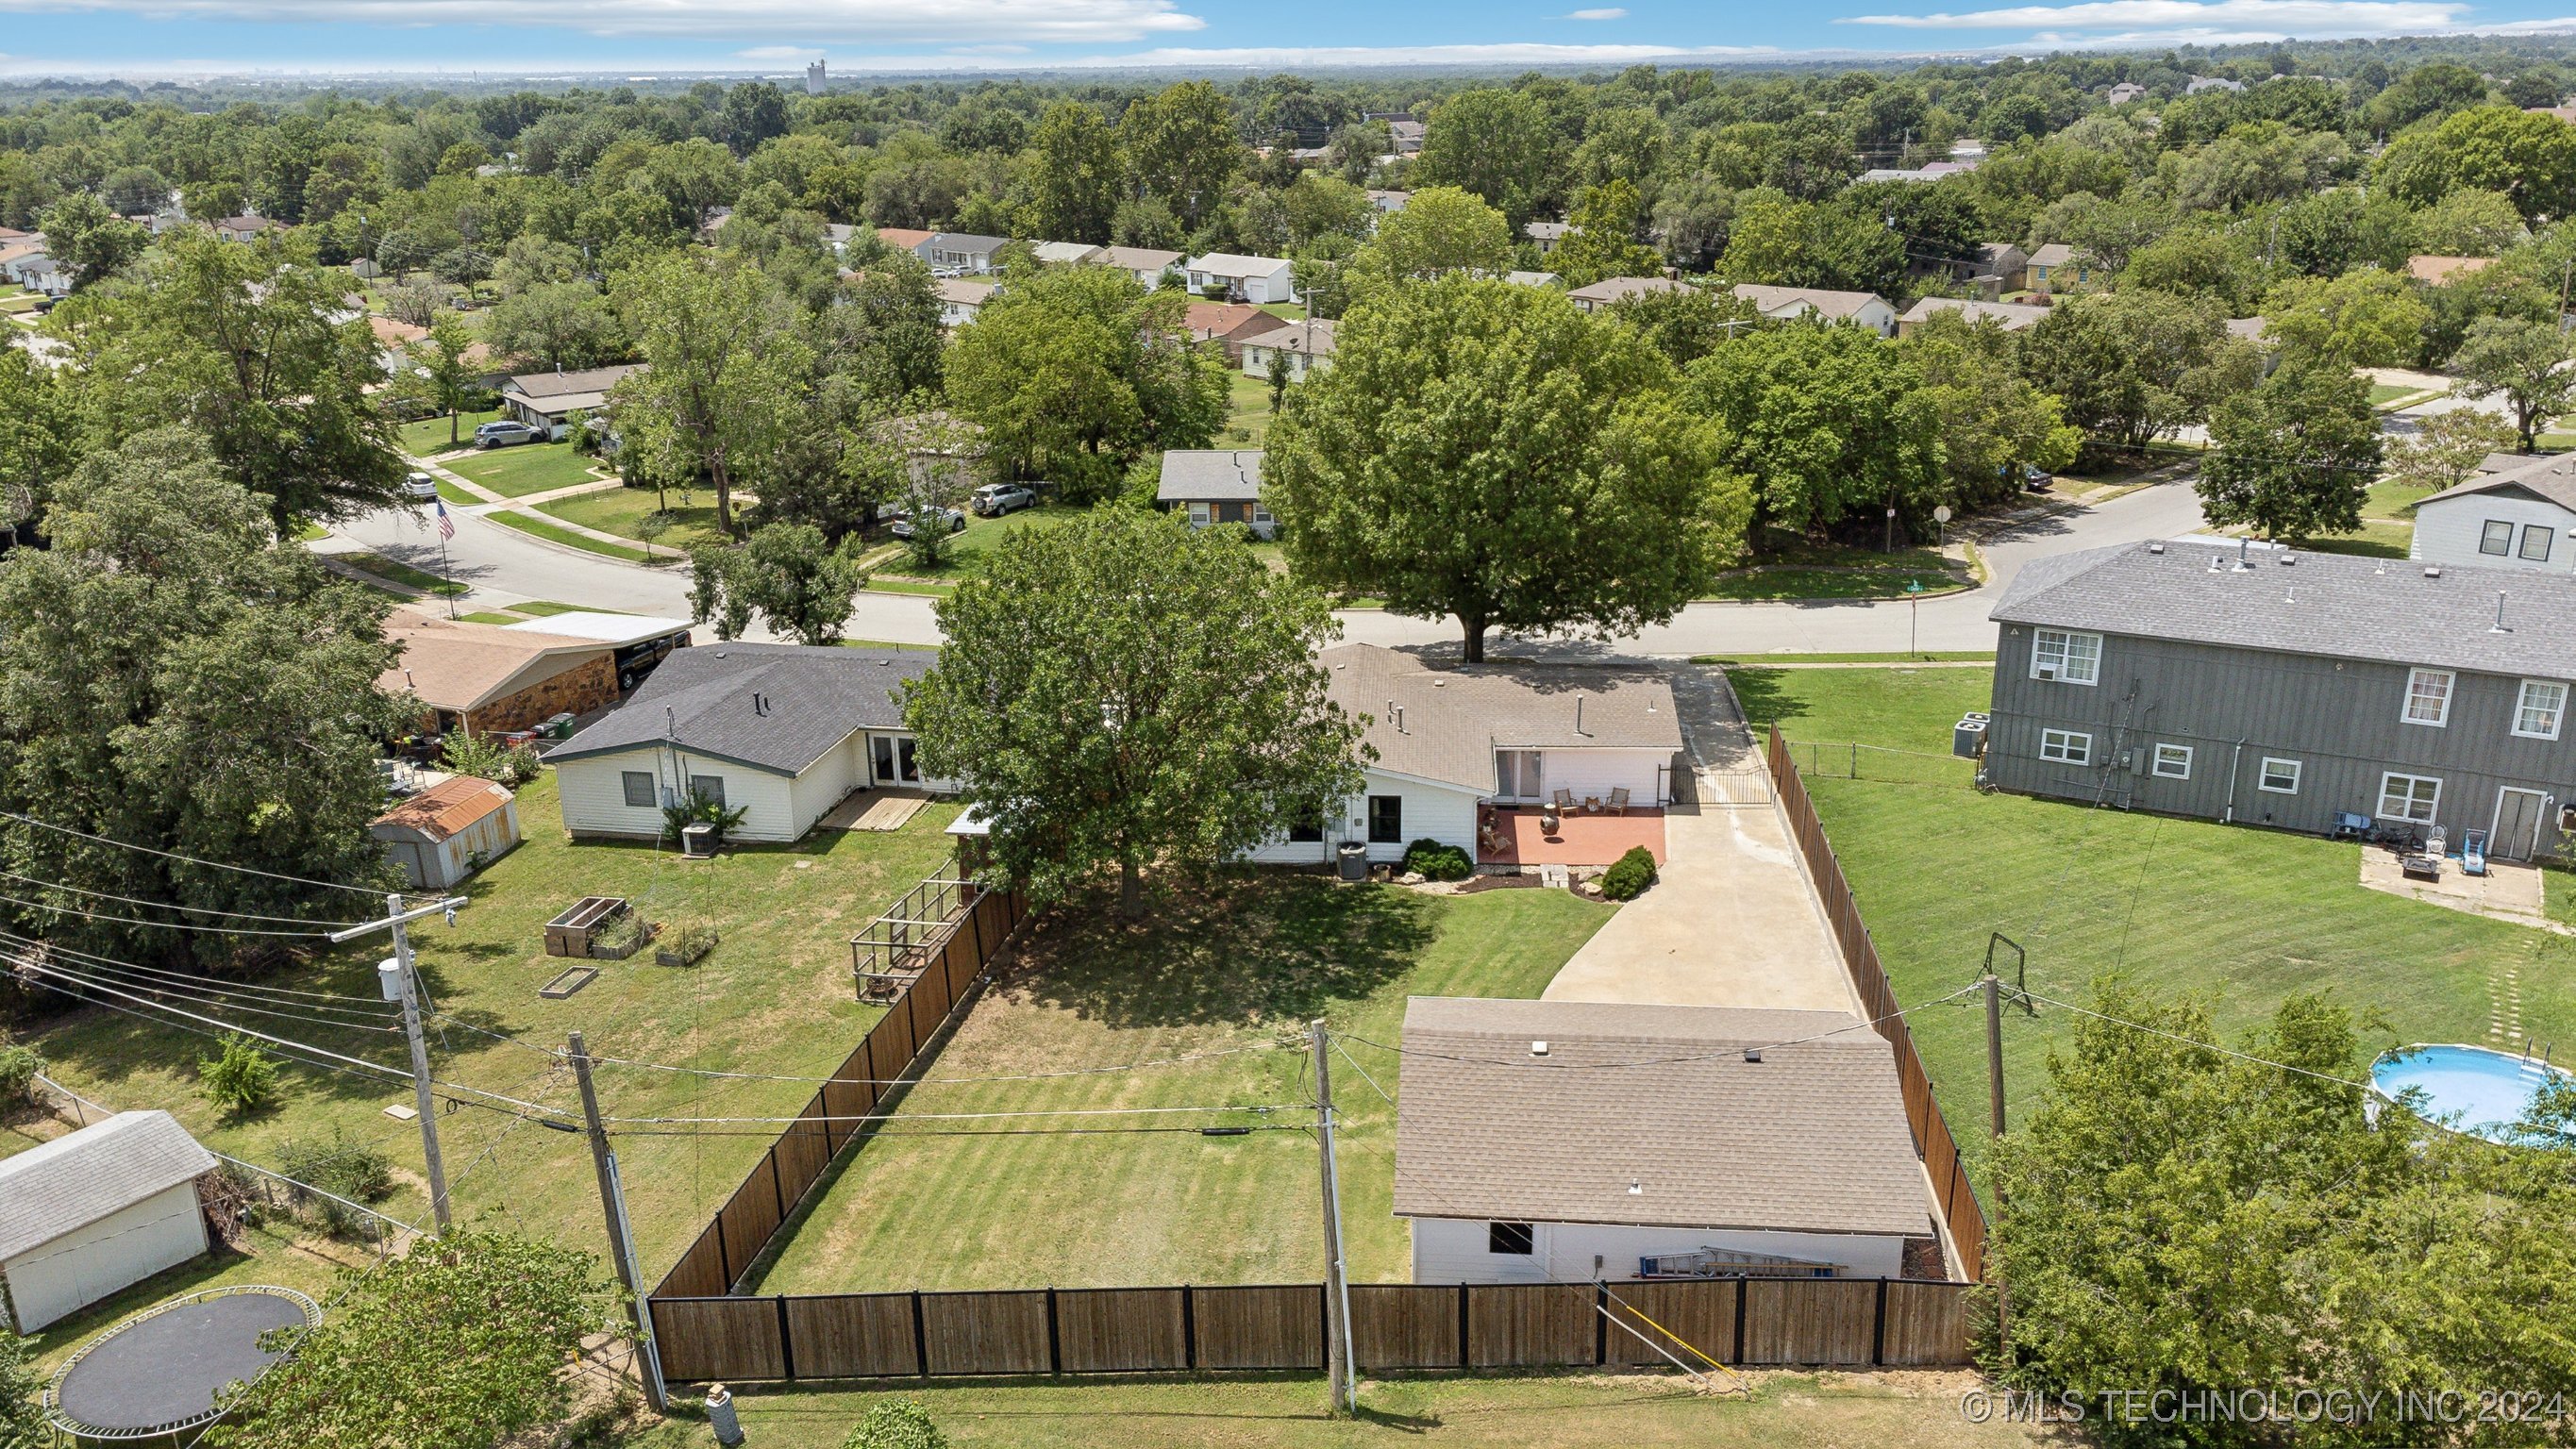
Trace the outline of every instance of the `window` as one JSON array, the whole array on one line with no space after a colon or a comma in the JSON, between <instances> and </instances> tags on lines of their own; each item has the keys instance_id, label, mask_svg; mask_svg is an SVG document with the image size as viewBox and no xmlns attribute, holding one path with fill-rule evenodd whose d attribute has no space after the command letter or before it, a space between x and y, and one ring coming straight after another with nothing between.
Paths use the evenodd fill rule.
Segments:
<instances>
[{"instance_id":1,"label":"window","mask_svg":"<svg viewBox=\"0 0 2576 1449\"><path fill-rule=\"evenodd\" d=\"M1208 527L1213 520L1208 502L1194 501L1189 504L1188 509L1191 523L1198 527Z\"/></svg>"},{"instance_id":2,"label":"window","mask_svg":"<svg viewBox=\"0 0 2576 1449\"><path fill-rule=\"evenodd\" d=\"M2518 557L2528 561L2547 561L2551 555L2553 530L2547 526L2536 524L2527 524L2523 529Z\"/></svg>"},{"instance_id":3,"label":"window","mask_svg":"<svg viewBox=\"0 0 2576 1449\"><path fill-rule=\"evenodd\" d=\"M2152 773L2158 777L2176 779L2190 779L2193 751L2191 747L2168 744L2157 744L2154 751Z\"/></svg>"},{"instance_id":4,"label":"window","mask_svg":"<svg viewBox=\"0 0 2576 1449\"><path fill-rule=\"evenodd\" d=\"M703 796L720 809L727 804L723 777L696 775L690 775L689 785L692 792Z\"/></svg>"},{"instance_id":5,"label":"window","mask_svg":"<svg viewBox=\"0 0 2576 1449\"><path fill-rule=\"evenodd\" d=\"M2454 678L2452 671L2420 668L2410 671L2406 699L2402 717L2405 723L2437 727L2445 725Z\"/></svg>"},{"instance_id":6,"label":"window","mask_svg":"<svg viewBox=\"0 0 2576 1449\"><path fill-rule=\"evenodd\" d=\"M1488 1253L1527 1256L1534 1254L1534 1226L1527 1223L1494 1222L1489 1224Z\"/></svg>"},{"instance_id":7,"label":"window","mask_svg":"<svg viewBox=\"0 0 2576 1449\"><path fill-rule=\"evenodd\" d=\"M2430 824L2434 819L2441 783L2437 777L2425 777L2392 772L2384 774L2378 816Z\"/></svg>"},{"instance_id":8,"label":"window","mask_svg":"<svg viewBox=\"0 0 2576 1449\"><path fill-rule=\"evenodd\" d=\"M2524 737L2551 740L2559 738L2569 687L2566 683L2526 679L2521 683L2513 734Z\"/></svg>"},{"instance_id":9,"label":"window","mask_svg":"<svg viewBox=\"0 0 2576 1449\"><path fill-rule=\"evenodd\" d=\"M648 772L624 771L621 776L625 806L634 808L657 809L659 802L654 775Z\"/></svg>"},{"instance_id":10,"label":"window","mask_svg":"<svg viewBox=\"0 0 2576 1449\"><path fill-rule=\"evenodd\" d=\"M2089 734L2064 730L2048 729L2043 731L2040 754L2043 759L2079 765L2089 764L2092 738Z\"/></svg>"},{"instance_id":11,"label":"window","mask_svg":"<svg viewBox=\"0 0 2576 1449\"><path fill-rule=\"evenodd\" d=\"M2510 553L2514 535L2514 526L2511 522L2502 520L2489 520L2484 523L2479 549L2482 554L2504 557Z\"/></svg>"},{"instance_id":12,"label":"window","mask_svg":"<svg viewBox=\"0 0 2576 1449\"><path fill-rule=\"evenodd\" d=\"M2097 684L2101 649L2101 636L2097 634L2043 628L2036 630L2032 659L2032 677L2090 685Z\"/></svg>"},{"instance_id":13,"label":"window","mask_svg":"<svg viewBox=\"0 0 2576 1449\"><path fill-rule=\"evenodd\" d=\"M1310 810L1301 813L1293 819L1286 836L1290 842L1319 843L1324 838L1321 812Z\"/></svg>"},{"instance_id":14,"label":"window","mask_svg":"<svg viewBox=\"0 0 2576 1449\"><path fill-rule=\"evenodd\" d=\"M1402 797L1397 795L1370 795L1368 799L1367 825L1368 839L1371 843L1403 843L1402 824Z\"/></svg>"},{"instance_id":15,"label":"window","mask_svg":"<svg viewBox=\"0 0 2576 1449\"><path fill-rule=\"evenodd\" d=\"M2272 793L2295 794L2299 791L2302 771L2302 761L2267 756L2262 762L2258 783L2259 790Z\"/></svg>"}]
</instances>

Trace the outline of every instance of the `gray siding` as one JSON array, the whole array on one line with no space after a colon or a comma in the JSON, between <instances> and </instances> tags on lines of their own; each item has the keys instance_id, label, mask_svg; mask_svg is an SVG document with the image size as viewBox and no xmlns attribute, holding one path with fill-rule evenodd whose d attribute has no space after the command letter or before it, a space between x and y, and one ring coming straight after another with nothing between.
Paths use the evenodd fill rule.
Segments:
<instances>
[{"instance_id":1,"label":"gray siding","mask_svg":"<svg viewBox=\"0 0 2576 1449\"><path fill-rule=\"evenodd\" d=\"M1999 788L2312 832L2330 831L2338 811L2377 814L2383 773L2394 771L2442 780L2435 820L2456 844L2466 829L2492 829L2501 789L2512 787L2548 795L2540 844L2553 845L2558 806L2576 800L2576 721L2564 721L2557 741L2529 739L2511 733L2522 680L2458 671L2445 726L2411 725L2401 720L2410 671L2404 666L2104 634L2098 685L2032 679L2033 627L2007 624L1999 641L1986 769ZM2080 767L2040 757L2044 730L2077 730L2093 736L2092 764ZM2257 788L2266 756L2299 760L2302 767L2296 795ZM2162 742L2192 749L2188 780L2153 775L2154 746ZM2499 857L2520 855L2511 841L2490 846Z\"/></svg>"}]
</instances>

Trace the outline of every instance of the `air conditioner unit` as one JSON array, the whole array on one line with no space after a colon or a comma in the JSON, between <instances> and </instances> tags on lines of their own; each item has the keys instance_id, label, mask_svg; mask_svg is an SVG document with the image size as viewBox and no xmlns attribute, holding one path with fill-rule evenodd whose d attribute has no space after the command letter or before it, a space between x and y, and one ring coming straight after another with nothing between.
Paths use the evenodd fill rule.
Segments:
<instances>
[{"instance_id":1,"label":"air conditioner unit","mask_svg":"<svg viewBox=\"0 0 2576 1449\"><path fill-rule=\"evenodd\" d=\"M688 858L713 858L717 852L717 830L711 823L699 822L684 827L680 833L682 852Z\"/></svg>"},{"instance_id":2,"label":"air conditioner unit","mask_svg":"<svg viewBox=\"0 0 2576 1449\"><path fill-rule=\"evenodd\" d=\"M2052 681L2056 679L2058 674L2058 666L2043 664L2036 667L2035 675L2038 679Z\"/></svg>"}]
</instances>

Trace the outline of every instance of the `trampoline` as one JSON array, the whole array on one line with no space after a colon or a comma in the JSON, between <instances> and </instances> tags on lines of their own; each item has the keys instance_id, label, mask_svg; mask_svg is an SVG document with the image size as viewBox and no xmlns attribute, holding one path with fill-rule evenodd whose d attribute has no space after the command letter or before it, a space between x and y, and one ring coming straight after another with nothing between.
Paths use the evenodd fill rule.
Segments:
<instances>
[{"instance_id":1,"label":"trampoline","mask_svg":"<svg viewBox=\"0 0 2576 1449\"><path fill-rule=\"evenodd\" d=\"M218 1398L228 1386L256 1381L281 1355L261 1347L259 1340L273 1329L314 1326L321 1317L316 1301L299 1291L275 1286L247 1285L206 1290L171 1300L123 1321L80 1349L57 1373L47 1399L54 1426L79 1440L129 1440L181 1435L218 1417Z\"/></svg>"}]
</instances>

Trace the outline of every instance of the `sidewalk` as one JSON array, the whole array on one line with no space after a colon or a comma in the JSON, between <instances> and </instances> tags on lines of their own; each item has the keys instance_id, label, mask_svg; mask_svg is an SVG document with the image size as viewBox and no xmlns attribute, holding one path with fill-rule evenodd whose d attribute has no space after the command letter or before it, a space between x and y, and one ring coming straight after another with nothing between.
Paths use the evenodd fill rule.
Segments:
<instances>
[{"instance_id":1,"label":"sidewalk","mask_svg":"<svg viewBox=\"0 0 2576 1449\"><path fill-rule=\"evenodd\" d=\"M657 563L676 561L683 556L676 550L649 545L639 540L572 523L556 516L537 512L532 505L562 498L585 495L625 486L614 477L513 498L500 495L429 459L414 457L411 461L421 470L485 501L460 507L460 511L480 515L507 512L525 513L542 520L547 526L621 548L643 552ZM531 534L538 543L566 546Z\"/></svg>"}]
</instances>

